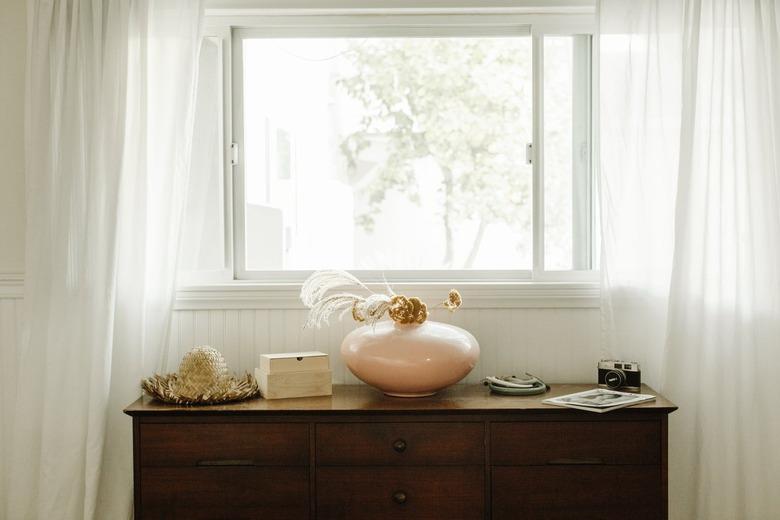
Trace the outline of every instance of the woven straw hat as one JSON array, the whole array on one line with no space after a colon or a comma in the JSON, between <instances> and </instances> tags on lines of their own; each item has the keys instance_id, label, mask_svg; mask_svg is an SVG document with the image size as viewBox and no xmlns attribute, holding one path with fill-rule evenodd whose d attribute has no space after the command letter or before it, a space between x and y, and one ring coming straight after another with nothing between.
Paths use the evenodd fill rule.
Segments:
<instances>
[{"instance_id":1,"label":"woven straw hat","mask_svg":"<svg viewBox=\"0 0 780 520\"><path fill-rule=\"evenodd\" d=\"M239 379L228 374L227 366L223 356L219 351L209 346L196 346L182 358L178 373L163 375L155 375L142 381L142 387L150 396L165 402L181 404L212 404L245 399L257 395L259 391L256 381L249 373Z\"/></svg>"}]
</instances>

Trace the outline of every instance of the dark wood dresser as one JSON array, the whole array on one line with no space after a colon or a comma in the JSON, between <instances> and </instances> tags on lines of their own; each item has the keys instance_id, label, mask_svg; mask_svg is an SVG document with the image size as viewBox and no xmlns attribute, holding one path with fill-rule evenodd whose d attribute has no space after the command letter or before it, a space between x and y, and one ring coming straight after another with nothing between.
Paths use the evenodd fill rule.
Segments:
<instances>
[{"instance_id":1,"label":"dark wood dresser","mask_svg":"<svg viewBox=\"0 0 780 520\"><path fill-rule=\"evenodd\" d=\"M677 407L660 396L653 402L602 414L543 405L541 399L588 389L593 385L554 385L545 396L513 397L491 395L484 386L457 386L430 398L390 398L367 386L334 386L333 396L268 401L260 399L210 407L171 406L143 396L124 411L133 417L136 518L227 519L500 519L658 519L667 518L667 415ZM642 393L656 393L645 386Z\"/></svg>"}]
</instances>

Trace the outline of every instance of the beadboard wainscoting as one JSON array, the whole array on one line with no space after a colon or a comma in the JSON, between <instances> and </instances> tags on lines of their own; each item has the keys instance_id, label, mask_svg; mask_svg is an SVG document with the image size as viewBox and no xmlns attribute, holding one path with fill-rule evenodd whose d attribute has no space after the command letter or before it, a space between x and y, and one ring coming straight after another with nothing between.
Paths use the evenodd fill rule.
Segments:
<instances>
[{"instance_id":1,"label":"beadboard wainscoting","mask_svg":"<svg viewBox=\"0 0 780 520\"><path fill-rule=\"evenodd\" d=\"M556 295L552 298L541 298L536 294L524 300L471 297L472 304L451 314L444 310L434 310L430 318L463 327L474 335L480 343L481 353L479 365L463 382L475 382L487 375L530 372L548 381L561 382L587 382L595 379L595 364L602 355L598 297L592 293ZM339 347L344 336L356 326L348 317L333 320L330 326L319 329L303 329L308 311L286 298L277 309L266 296L259 303L257 299L226 299L224 295L213 298L200 297L196 300L185 296L178 299L172 318L167 370L176 370L182 355L195 345L208 344L222 351L230 368L238 372L251 371L258 365L260 354L307 350L320 350L331 355L334 383L354 383L358 382L341 361ZM22 280L5 280L0 286L0 369L3 405L10 403L15 387L14 365L17 354L16 346L22 323ZM0 417L0 446L6 426Z\"/></svg>"},{"instance_id":2,"label":"beadboard wainscoting","mask_svg":"<svg viewBox=\"0 0 780 520\"><path fill-rule=\"evenodd\" d=\"M571 300L556 294L553 306L537 296L515 303L506 299L477 298L475 303L452 314L444 310L434 310L430 319L451 323L469 330L479 341L481 350L480 363L464 382L473 383L488 375L530 372L546 380L558 382L587 382L595 380L597 362L601 355L600 316L597 295L571 295ZM343 337L356 326L349 317L333 320L330 326L319 329L303 329L308 312L301 308L268 308L270 302L244 299L245 309L236 308L235 301L222 297L215 298L211 309L208 298L189 299L185 297L179 299L172 321L168 370L175 370L182 355L194 345L208 344L222 351L230 368L237 371L251 371L257 366L260 354L295 351L320 350L330 354L334 384L358 382L341 361L339 350ZM469 301L464 293L464 301Z\"/></svg>"}]
</instances>

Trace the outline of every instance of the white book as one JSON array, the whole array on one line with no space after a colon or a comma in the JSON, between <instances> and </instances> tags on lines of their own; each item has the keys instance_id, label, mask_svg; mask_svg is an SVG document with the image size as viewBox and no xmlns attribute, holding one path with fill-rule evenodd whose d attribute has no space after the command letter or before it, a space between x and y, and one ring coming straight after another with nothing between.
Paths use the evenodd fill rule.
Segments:
<instances>
[{"instance_id":1,"label":"white book","mask_svg":"<svg viewBox=\"0 0 780 520\"><path fill-rule=\"evenodd\" d=\"M655 400L655 395L622 392L600 388L542 400L543 403L552 405L572 408L599 413L602 413L617 409Z\"/></svg>"}]
</instances>

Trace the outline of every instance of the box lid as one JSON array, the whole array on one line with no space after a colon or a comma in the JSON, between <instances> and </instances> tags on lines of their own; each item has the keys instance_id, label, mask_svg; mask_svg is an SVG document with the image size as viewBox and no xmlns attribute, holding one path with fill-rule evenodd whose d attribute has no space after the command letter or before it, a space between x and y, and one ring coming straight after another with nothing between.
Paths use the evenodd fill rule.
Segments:
<instances>
[{"instance_id":1,"label":"box lid","mask_svg":"<svg viewBox=\"0 0 780 520\"><path fill-rule=\"evenodd\" d=\"M315 371L329 370L329 359L328 354L317 351L309 351L307 352L297 352L266 354L260 355L260 370L269 374L288 372Z\"/></svg>"}]
</instances>

